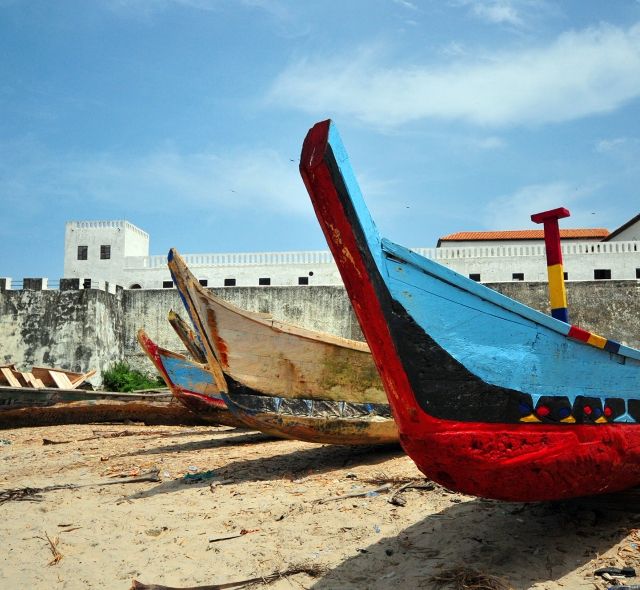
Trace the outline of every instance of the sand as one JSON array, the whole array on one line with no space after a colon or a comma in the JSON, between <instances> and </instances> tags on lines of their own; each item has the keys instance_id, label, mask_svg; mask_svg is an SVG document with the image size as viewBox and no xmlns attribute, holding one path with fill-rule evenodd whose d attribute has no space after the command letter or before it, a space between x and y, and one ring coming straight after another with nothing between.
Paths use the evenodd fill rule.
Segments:
<instances>
[{"instance_id":1,"label":"sand","mask_svg":"<svg viewBox=\"0 0 640 590\"><path fill-rule=\"evenodd\" d=\"M129 589L133 580L179 587L226 583L268 574L302 564L324 569L316 578L303 573L252 586L274 589L373 589L434 587L431 578L458 567L472 568L505 579L514 589L606 588L610 585L593 575L594 569L607 565L640 567L640 509L636 493L563 503L520 504L486 501L440 489L403 491L404 507L389 503L389 492L323 503L318 500L377 488L386 480L423 479L421 474L399 448L349 448L270 439L258 433L222 427L154 427L103 424L16 429L0 431L0 489L70 484L92 484L117 475L135 475L157 468L163 481L94 486L45 492L40 502L10 501L0 504L0 589ZM123 431L136 433L127 437L82 439ZM56 544L62 556L55 564L47 536ZM69 442L43 446L43 439Z\"/></svg>"}]
</instances>

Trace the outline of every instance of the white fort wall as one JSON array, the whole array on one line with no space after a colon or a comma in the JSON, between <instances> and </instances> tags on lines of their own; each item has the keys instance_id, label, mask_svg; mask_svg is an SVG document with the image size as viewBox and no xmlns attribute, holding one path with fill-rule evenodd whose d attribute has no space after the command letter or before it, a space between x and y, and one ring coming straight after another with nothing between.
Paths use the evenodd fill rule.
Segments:
<instances>
[{"instance_id":1,"label":"white fort wall","mask_svg":"<svg viewBox=\"0 0 640 590\"><path fill-rule=\"evenodd\" d=\"M135 336L138 329L143 328L162 346L184 352L183 347L168 323L166 315L173 308L186 317L176 289L152 290L127 290L112 294L94 288L68 291L0 291L0 363L15 363L23 370L35 364L60 367L80 371L97 369L98 373L91 382L101 383L101 373L117 361L124 360L148 373L154 373L153 367L138 346ZM214 293L243 308L270 314L276 319L349 338L363 339L344 287L312 287L307 288L291 287L215 288ZM611 281L572 282L568 286L569 313L571 321L591 331L636 347L640 346L640 281ZM507 282L488 286L541 311L549 313L547 283Z\"/></svg>"},{"instance_id":2,"label":"white fort wall","mask_svg":"<svg viewBox=\"0 0 640 590\"><path fill-rule=\"evenodd\" d=\"M82 285L89 281L95 287L110 283L110 291L116 284L128 289L135 288L150 289L169 288L173 286L166 262L166 255L149 256L149 235L127 221L73 221L66 224L64 278L80 279ZM329 250L320 251L182 254L197 278L210 287L294 286L298 285L335 286L343 284ZM448 241L438 248L415 248L420 254L482 282L529 281L545 281L547 276L545 250L543 240L516 240L507 242L459 243ZM625 241L593 242L571 239L563 240L562 248L569 281L596 280L595 271L605 271L604 276L614 280L637 279L640 275L640 243L636 238L637 224L629 227ZM104 256L105 247L109 257Z\"/></svg>"},{"instance_id":3,"label":"white fort wall","mask_svg":"<svg viewBox=\"0 0 640 590\"><path fill-rule=\"evenodd\" d=\"M323 286L342 285L341 277L329 251L310 252L247 253L219 254L193 254L183 256L196 278L207 281L208 287L223 287L227 279L233 279L238 287L258 286L261 279L268 279L271 286L296 286L303 277L309 285ZM515 280L513 274L523 274L525 281L544 281L548 278L544 245L519 245L515 246L490 246L458 248L416 248L415 251L464 275L479 274L481 282L502 282ZM640 268L640 242L628 242L571 243L563 246L564 266L570 281L595 280L594 270L611 270L610 278L614 280L636 279ZM117 283L127 288L137 284L144 289L162 288L170 278L165 255L126 258Z\"/></svg>"}]
</instances>

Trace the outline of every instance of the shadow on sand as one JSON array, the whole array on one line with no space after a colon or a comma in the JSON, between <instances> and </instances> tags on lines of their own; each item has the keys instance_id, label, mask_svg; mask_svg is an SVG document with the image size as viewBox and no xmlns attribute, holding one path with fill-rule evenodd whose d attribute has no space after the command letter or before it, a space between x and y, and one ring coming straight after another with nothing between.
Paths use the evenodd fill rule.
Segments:
<instances>
[{"instance_id":1,"label":"shadow on sand","mask_svg":"<svg viewBox=\"0 0 640 590\"><path fill-rule=\"evenodd\" d=\"M167 453L186 452L228 447L258 444L271 441L282 440L259 432L242 429L233 429L235 430L215 431L206 434L210 435L225 435L221 438L209 438L205 440L191 441L185 443L165 444L147 449L140 450L136 450L118 455L119 458L148 455L158 455Z\"/></svg>"},{"instance_id":2,"label":"shadow on sand","mask_svg":"<svg viewBox=\"0 0 640 590\"><path fill-rule=\"evenodd\" d=\"M214 468L206 479L187 484L181 479L164 482L150 489L131 495L128 499L136 499L184 490L188 488L195 489L209 486L212 481L226 481L230 484L285 479L294 479L303 475L323 473L359 464L374 465L405 454L398 445L363 446L357 447L330 445L321 446L315 445L309 448L286 453L280 453L272 456L233 460L221 467ZM257 434L218 441L205 441L209 446L190 446L181 450L196 450L204 448L213 448L235 444L254 444L271 439L251 440L251 436L266 436ZM184 447L188 445L171 445L164 448L166 452L175 452L175 446ZM206 465L200 465L200 470L204 472L209 470ZM275 438L275 443L286 442ZM160 449L152 451L160 453Z\"/></svg>"},{"instance_id":3,"label":"shadow on sand","mask_svg":"<svg viewBox=\"0 0 640 590\"><path fill-rule=\"evenodd\" d=\"M608 564L601 562L588 563L621 541L631 529L640 524L640 505L635 511L631 508L640 498L639 490L634 502L625 494L579 499L572 502L529 504L519 504L475 499L450 506L401 532L398 536L383 538L333 569L312 586L313 590L413 588L435 588L429 578L452 567L463 566L506 579L516 589L526 589L538 582L556 580L576 570L570 582L563 584L568 588L594 588L593 569ZM412 509L410 503L402 510ZM421 501L414 496L412 502Z\"/></svg>"}]
</instances>

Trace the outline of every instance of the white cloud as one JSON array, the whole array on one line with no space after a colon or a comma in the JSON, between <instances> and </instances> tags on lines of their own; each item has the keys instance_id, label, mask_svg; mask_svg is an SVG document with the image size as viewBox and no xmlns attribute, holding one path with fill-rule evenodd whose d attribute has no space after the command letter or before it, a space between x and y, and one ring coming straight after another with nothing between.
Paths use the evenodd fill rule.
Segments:
<instances>
[{"instance_id":1,"label":"white cloud","mask_svg":"<svg viewBox=\"0 0 640 590\"><path fill-rule=\"evenodd\" d=\"M407 0L392 0L394 3L399 5L405 8L416 11L418 10L418 7L413 3Z\"/></svg>"},{"instance_id":2,"label":"white cloud","mask_svg":"<svg viewBox=\"0 0 640 590\"><path fill-rule=\"evenodd\" d=\"M513 3L507 0L495 0L488 2L472 2L471 7L474 14L480 18L489 22L501 24L505 23L517 26L523 25L522 19Z\"/></svg>"},{"instance_id":3,"label":"white cloud","mask_svg":"<svg viewBox=\"0 0 640 590\"><path fill-rule=\"evenodd\" d=\"M594 191L594 187L588 187L576 186L570 183L560 181L544 184L537 184L525 186L511 194L498 197L487 203L482 216L485 227L489 229L521 229L529 227L534 228L529 218L532 214L560 207L568 207L573 215L563 223L563 227L591 227L594 219L590 219L590 212L585 202Z\"/></svg>"},{"instance_id":4,"label":"white cloud","mask_svg":"<svg viewBox=\"0 0 640 590\"><path fill-rule=\"evenodd\" d=\"M533 21L538 21L542 17L560 14L560 7L545 0L449 0L450 6L467 8L473 17L491 24L504 25L518 29L528 28Z\"/></svg>"},{"instance_id":5,"label":"white cloud","mask_svg":"<svg viewBox=\"0 0 640 590\"><path fill-rule=\"evenodd\" d=\"M26 203L32 209L45 210L52 201L80 205L84 209L90 209L92 203L101 202L138 210L149 208L170 210L177 205L206 213L213 210L286 211L290 215L313 215L299 176L297 164L271 150L254 151L244 150L235 155L220 155L213 153L195 153L185 154L169 149L137 157L123 157L110 154L82 156L73 155L59 156L48 153L37 146L26 146L22 149L0 145L0 156L4 156L0 165L0 193L7 202L23 210Z\"/></svg>"},{"instance_id":6,"label":"white cloud","mask_svg":"<svg viewBox=\"0 0 640 590\"><path fill-rule=\"evenodd\" d=\"M275 79L267 99L273 104L302 109L318 116L347 116L380 126L395 126L430 118L458 120L485 126L505 126L561 122L612 111L640 95L640 23L627 29L607 25L564 33L547 46L496 54L481 62L476 58L459 59L447 66L421 65L383 65L381 53L367 49L348 53L348 57L306 59L290 65Z\"/></svg>"},{"instance_id":7,"label":"white cloud","mask_svg":"<svg viewBox=\"0 0 640 590\"><path fill-rule=\"evenodd\" d=\"M623 151L626 152L636 152L640 144L640 139L625 137L619 137L617 138L603 139L597 142L594 149L599 153L607 153Z\"/></svg>"}]
</instances>

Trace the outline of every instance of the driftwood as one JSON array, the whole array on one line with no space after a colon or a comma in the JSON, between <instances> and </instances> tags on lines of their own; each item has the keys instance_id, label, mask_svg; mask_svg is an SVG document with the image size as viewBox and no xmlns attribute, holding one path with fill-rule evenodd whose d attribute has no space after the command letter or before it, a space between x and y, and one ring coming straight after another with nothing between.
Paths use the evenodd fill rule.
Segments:
<instances>
[{"instance_id":1,"label":"driftwood","mask_svg":"<svg viewBox=\"0 0 640 590\"><path fill-rule=\"evenodd\" d=\"M137 476L118 479L111 479L93 483L83 484L63 484L48 486L41 488L35 488L29 487L4 490L0 491L0 504L10 501L39 501L43 500L42 494L47 492L64 489L77 489L89 487L131 483L148 482L160 482L159 470L153 470Z\"/></svg>"},{"instance_id":2,"label":"driftwood","mask_svg":"<svg viewBox=\"0 0 640 590\"><path fill-rule=\"evenodd\" d=\"M260 583L265 585L286 577L302 573L304 573L312 577L317 577L326 571L326 568L318 565L297 565L289 568L283 571L276 571L265 576L249 578L233 582L201 586L181 587L173 587L155 584L146 584L133 580L130 590L224 590L234 588L242 588L253 584Z\"/></svg>"}]
</instances>

